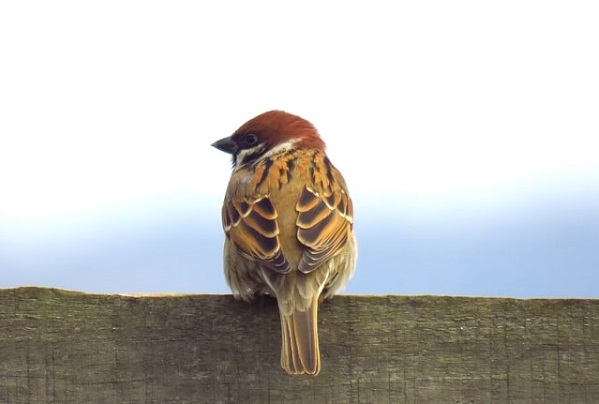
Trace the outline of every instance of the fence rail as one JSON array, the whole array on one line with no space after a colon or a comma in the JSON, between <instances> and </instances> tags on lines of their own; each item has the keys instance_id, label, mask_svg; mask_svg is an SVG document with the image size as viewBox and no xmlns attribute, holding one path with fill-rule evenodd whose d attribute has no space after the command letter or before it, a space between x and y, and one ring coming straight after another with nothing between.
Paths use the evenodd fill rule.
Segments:
<instances>
[{"instance_id":1,"label":"fence rail","mask_svg":"<svg viewBox=\"0 0 599 404\"><path fill-rule=\"evenodd\" d=\"M192 295L136 296L87 294L53 289L29 288L0 289L0 403L223 403L477 403L496 402L533 403L537 402L596 403L599 397L599 300L474 298L434 296L338 296L322 305L319 317L322 369L318 377L290 377L279 367L280 333L276 303L268 298L249 306L226 295Z\"/></svg>"}]
</instances>

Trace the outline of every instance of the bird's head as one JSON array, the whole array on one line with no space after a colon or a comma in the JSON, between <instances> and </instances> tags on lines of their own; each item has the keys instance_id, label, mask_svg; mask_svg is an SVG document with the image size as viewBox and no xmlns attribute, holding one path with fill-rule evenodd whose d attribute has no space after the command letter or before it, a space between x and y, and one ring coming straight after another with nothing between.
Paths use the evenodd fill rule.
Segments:
<instances>
[{"instance_id":1,"label":"bird's head","mask_svg":"<svg viewBox=\"0 0 599 404\"><path fill-rule=\"evenodd\" d=\"M303 118L283 111L273 110L258 115L245 123L230 136L219 140L212 144L215 148L231 154L234 168L253 163L263 158L296 148L310 148L324 150L325 144L312 124Z\"/></svg>"}]
</instances>

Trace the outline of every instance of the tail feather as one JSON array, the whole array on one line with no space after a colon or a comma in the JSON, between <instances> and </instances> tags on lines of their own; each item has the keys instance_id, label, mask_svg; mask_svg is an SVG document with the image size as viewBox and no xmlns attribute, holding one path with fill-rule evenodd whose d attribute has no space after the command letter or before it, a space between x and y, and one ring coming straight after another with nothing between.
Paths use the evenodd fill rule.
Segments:
<instances>
[{"instance_id":1,"label":"tail feather","mask_svg":"<svg viewBox=\"0 0 599 404\"><path fill-rule=\"evenodd\" d=\"M320 370L320 357L317 324L318 300L316 296L309 307L305 311L294 310L291 314L287 315L280 311L282 334L281 365L289 374L302 374L317 375Z\"/></svg>"}]
</instances>

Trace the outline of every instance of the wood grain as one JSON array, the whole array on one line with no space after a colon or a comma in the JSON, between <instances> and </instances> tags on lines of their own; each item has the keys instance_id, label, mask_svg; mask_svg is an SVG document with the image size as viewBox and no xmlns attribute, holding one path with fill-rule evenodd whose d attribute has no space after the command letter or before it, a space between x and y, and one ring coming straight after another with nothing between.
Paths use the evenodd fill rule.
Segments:
<instances>
[{"instance_id":1,"label":"wood grain","mask_svg":"<svg viewBox=\"0 0 599 404\"><path fill-rule=\"evenodd\" d=\"M276 303L268 298L251 306L224 295L133 296L87 294L44 288L0 289L0 403L410 403L596 403L599 399L599 300L551 299L528 300L431 296L339 296L321 306L319 321L323 368L319 377L290 377L279 366L280 332Z\"/></svg>"}]
</instances>

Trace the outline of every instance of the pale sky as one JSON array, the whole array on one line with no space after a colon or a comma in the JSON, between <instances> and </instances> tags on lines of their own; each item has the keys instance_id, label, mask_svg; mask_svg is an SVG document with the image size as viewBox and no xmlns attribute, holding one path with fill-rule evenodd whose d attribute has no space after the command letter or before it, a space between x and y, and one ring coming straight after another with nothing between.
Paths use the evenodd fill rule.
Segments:
<instances>
[{"instance_id":1,"label":"pale sky","mask_svg":"<svg viewBox=\"0 0 599 404\"><path fill-rule=\"evenodd\" d=\"M599 195L599 6L596 2L534 1L303 2L299 3L274 2L66 1L38 2L0 2L0 228L0 242L52 238L53 233L84 231L98 225L109 211L141 211L156 200L196 201L208 216L217 213L230 172L229 157L208 146L257 114L270 109L283 109L313 121L328 145L330 157L346 177L357 206L365 218L378 215L394 218L399 208L412 212L415 223L464 214L493 218L533 200L571 201Z\"/></svg>"}]
</instances>

